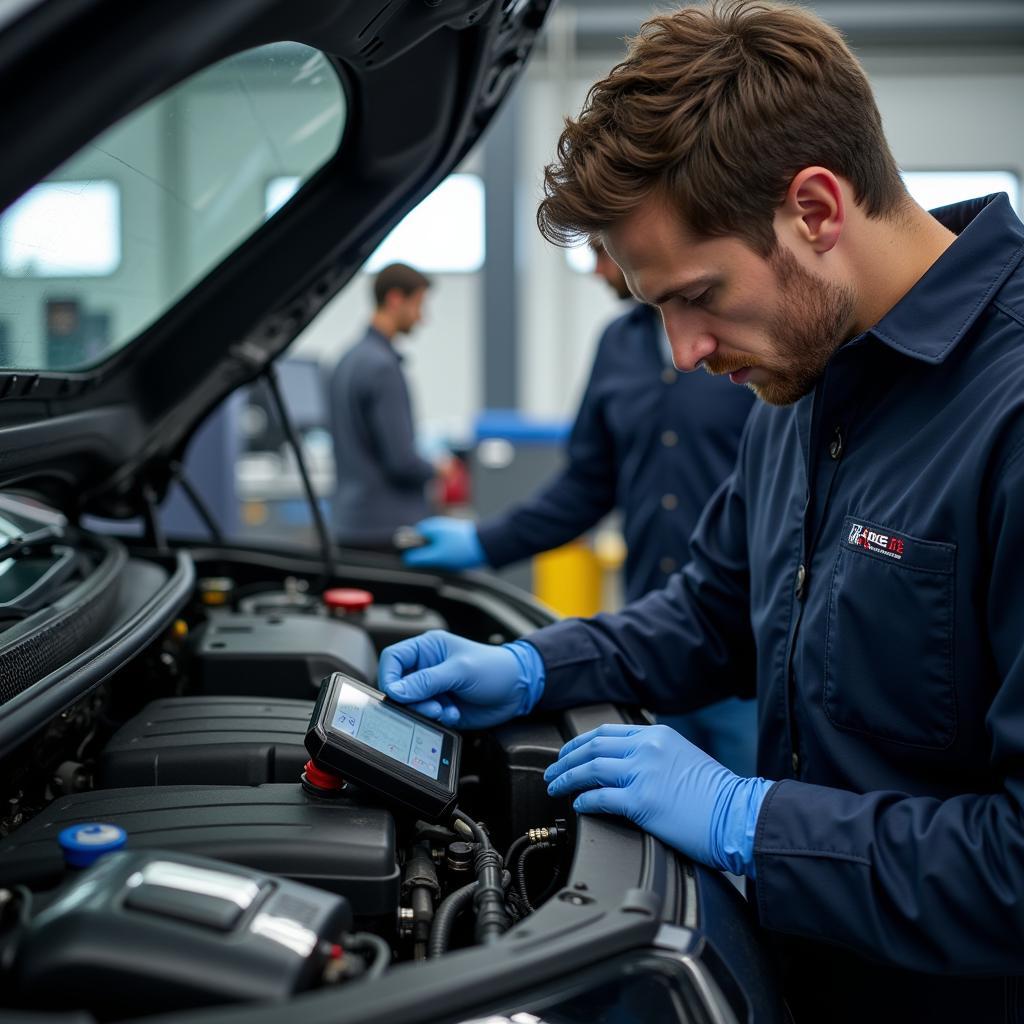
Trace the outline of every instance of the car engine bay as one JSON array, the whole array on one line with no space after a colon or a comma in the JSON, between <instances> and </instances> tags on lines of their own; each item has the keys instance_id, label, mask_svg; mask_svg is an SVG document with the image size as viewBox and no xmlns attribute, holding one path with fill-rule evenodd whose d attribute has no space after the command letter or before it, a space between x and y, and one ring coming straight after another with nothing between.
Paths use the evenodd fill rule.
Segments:
<instances>
[{"instance_id":1,"label":"car engine bay","mask_svg":"<svg viewBox=\"0 0 1024 1024\"><path fill-rule=\"evenodd\" d=\"M390 964L434 958L474 944L477 835L462 822L428 823L351 783L333 794L299 784L310 756L303 744L321 679L336 671L373 685L380 649L404 637L453 624L442 611L413 600L388 601L395 590L384 574L376 589L348 587L315 592L311 578L217 557L218 574L199 574L189 599L157 636L3 759L4 813L0 825L0 908L4 954L4 1006L54 1010L84 1009L103 1020L245 1000L280 1000L302 991L382 974ZM466 739L458 785L459 805L498 852L507 926L530 917L565 881L573 847L572 808L548 799L541 774L573 729L572 716L516 722ZM513 635L482 601L461 602L450 595L445 605L457 625L483 640L502 642ZM175 565L166 553L142 565L105 539L98 550L119 553L118 578L127 586L129 570ZM90 561L79 582L63 582L65 590L87 585L104 564ZM124 837L95 862L88 849L111 835ZM107 597L100 623L114 619L117 600ZM62 557L50 548L38 548L37 558Z\"/></svg>"},{"instance_id":2,"label":"car engine bay","mask_svg":"<svg viewBox=\"0 0 1024 1024\"><path fill-rule=\"evenodd\" d=\"M0 612L4 699L0 704L0 1016L6 1022L119 1021L171 1014L175 1020L270 1021L283 1005L300 1006L310 1023L465 1020L470 1010L519 1005L533 1013L544 984L586 985L598 1004L576 996L546 1020L584 1020L582 1006L614 1007L627 986L655 984L676 1009L665 1020L738 1021L772 978L735 889L619 819L574 815L570 802L549 798L542 775L567 740L605 722L648 722L641 710L600 704L538 715L460 737L448 780L453 800L435 815L353 773L337 777L311 741L334 679L381 700L375 688L379 651L398 640L444 627L481 642L505 643L553 620L526 594L496 579L408 571L392 556L345 553L345 564L328 573L313 552L158 546L87 532L21 498L0 497ZM562 986L546 999L565 1000Z\"/></svg>"}]
</instances>

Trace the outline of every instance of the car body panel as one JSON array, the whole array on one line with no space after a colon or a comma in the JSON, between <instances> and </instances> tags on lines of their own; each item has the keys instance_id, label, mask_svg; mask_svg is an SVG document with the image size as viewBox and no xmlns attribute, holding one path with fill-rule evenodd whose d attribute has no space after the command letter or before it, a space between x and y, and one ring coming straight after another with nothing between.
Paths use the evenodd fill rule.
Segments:
<instances>
[{"instance_id":1,"label":"car body panel","mask_svg":"<svg viewBox=\"0 0 1024 1024\"><path fill-rule=\"evenodd\" d=\"M191 0L170 6L80 0L37 5L0 32L0 90L19 99L0 110L0 132L19 141L19 158L0 167L0 206L7 206L101 131L195 71L231 54L275 40L299 41L326 52L346 88L349 122L337 153L283 210L269 220L144 332L103 364L81 373L0 372L0 487L14 486L76 516L85 511L117 517L135 515L166 492L173 464L202 419L230 392L259 375L338 292L393 225L453 168L484 130L523 66L547 12L548 0L490 2L450 0L441 3L308 0L300 5L276 0Z\"/></svg>"}]
</instances>

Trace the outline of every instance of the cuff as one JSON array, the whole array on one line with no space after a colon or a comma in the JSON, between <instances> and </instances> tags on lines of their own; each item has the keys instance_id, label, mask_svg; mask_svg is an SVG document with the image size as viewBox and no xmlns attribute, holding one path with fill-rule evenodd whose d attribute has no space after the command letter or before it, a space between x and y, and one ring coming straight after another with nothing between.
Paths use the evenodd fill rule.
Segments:
<instances>
[{"instance_id":1,"label":"cuff","mask_svg":"<svg viewBox=\"0 0 1024 1024\"><path fill-rule=\"evenodd\" d=\"M736 783L726 798L727 806L722 819L722 830L716 852L720 867L735 874L755 878L754 846L758 820L763 803L774 782L758 777L752 778L737 778Z\"/></svg>"},{"instance_id":2,"label":"cuff","mask_svg":"<svg viewBox=\"0 0 1024 1024\"><path fill-rule=\"evenodd\" d=\"M546 675L545 664L539 652L528 642L521 640L502 645L513 654L519 665L519 680L524 691L518 714L521 716L528 715L536 705L543 693Z\"/></svg>"}]
</instances>

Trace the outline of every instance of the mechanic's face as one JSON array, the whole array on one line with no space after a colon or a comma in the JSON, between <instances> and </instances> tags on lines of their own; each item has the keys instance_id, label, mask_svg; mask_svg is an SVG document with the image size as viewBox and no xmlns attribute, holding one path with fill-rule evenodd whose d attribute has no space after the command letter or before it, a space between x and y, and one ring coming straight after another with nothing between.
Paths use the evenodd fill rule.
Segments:
<instances>
[{"instance_id":1,"label":"mechanic's face","mask_svg":"<svg viewBox=\"0 0 1024 1024\"><path fill-rule=\"evenodd\" d=\"M767 261L736 237L698 238L687 231L661 198L653 197L604 235L608 250L622 269L633 295L661 310L676 367L687 372L700 366L712 374L728 374L734 383L747 385L765 402L775 405L790 405L811 390L835 349L852 333L855 296L851 287L826 280L803 268L783 243Z\"/></svg>"},{"instance_id":2,"label":"mechanic's face","mask_svg":"<svg viewBox=\"0 0 1024 1024\"><path fill-rule=\"evenodd\" d=\"M621 269L608 254L607 250L601 245L593 245L596 260L594 270L594 274L604 280L611 288L618 298L623 300L630 297L631 293Z\"/></svg>"},{"instance_id":3,"label":"mechanic's face","mask_svg":"<svg viewBox=\"0 0 1024 1024\"><path fill-rule=\"evenodd\" d=\"M399 292L395 293L398 297L393 308L397 334L410 334L414 328L423 321L423 304L427 289L423 288L404 296Z\"/></svg>"}]
</instances>

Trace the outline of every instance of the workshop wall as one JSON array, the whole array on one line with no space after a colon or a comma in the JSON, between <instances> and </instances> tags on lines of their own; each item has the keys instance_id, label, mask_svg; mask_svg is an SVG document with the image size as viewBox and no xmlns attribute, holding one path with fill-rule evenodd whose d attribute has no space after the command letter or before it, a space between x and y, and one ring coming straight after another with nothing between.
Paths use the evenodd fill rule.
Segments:
<instances>
[{"instance_id":1,"label":"workshop wall","mask_svg":"<svg viewBox=\"0 0 1024 1024\"><path fill-rule=\"evenodd\" d=\"M615 313L616 304L604 284L570 269L563 253L543 241L533 222L544 165L552 159L564 115L578 113L590 85L609 70L622 54L611 52L602 57L587 56L573 67L555 46L533 64L523 87L522 116L525 127L519 170L522 186L523 280L521 286L523 335L520 341L520 394L523 409L538 416L570 415L577 404L601 326ZM869 73L891 145L901 168L908 170L1009 170L1024 178L1024 55L916 54L861 51L860 56Z\"/></svg>"}]
</instances>

